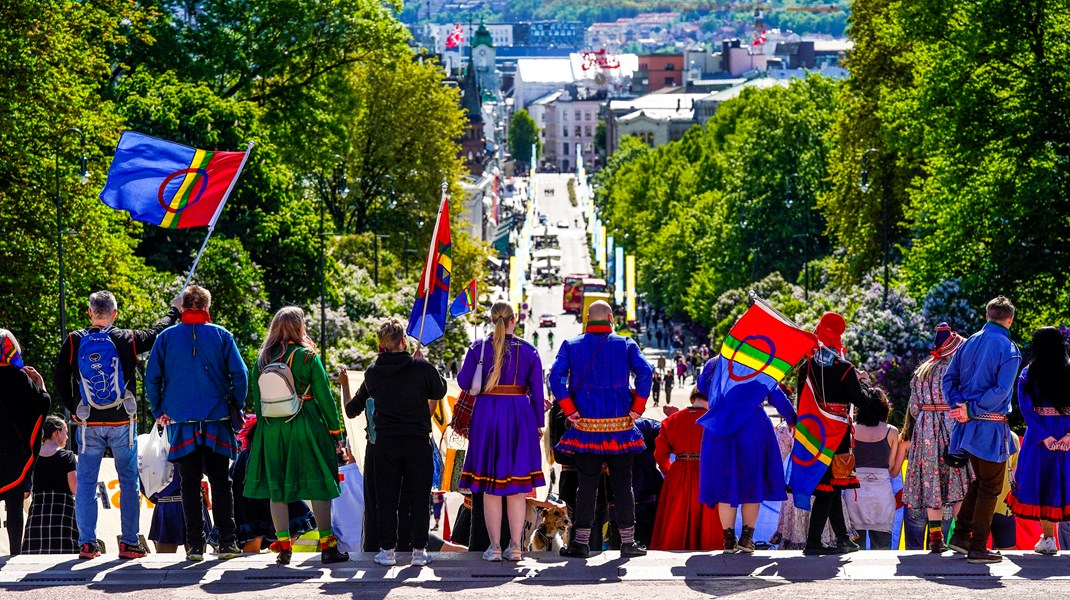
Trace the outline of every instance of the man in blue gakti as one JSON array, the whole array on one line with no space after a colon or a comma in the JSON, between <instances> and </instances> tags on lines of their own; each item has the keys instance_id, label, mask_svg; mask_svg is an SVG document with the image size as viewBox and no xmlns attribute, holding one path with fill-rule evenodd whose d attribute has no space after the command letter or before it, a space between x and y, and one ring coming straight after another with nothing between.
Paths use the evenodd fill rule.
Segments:
<instances>
[{"instance_id":1,"label":"man in blue gakti","mask_svg":"<svg viewBox=\"0 0 1070 600\"><path fill-rule=\"evenodd\" d=\"M954 356L942 380L943 391L951 408L950 416L958 422L952 432L948 451L950 455L965 455L971 464L975 479L971 481L957 517L949 547L956 552L966 554L969 563L993 563L1001 561L1001 556L987 547L994 510L1002 490L1006 473L1005 463L1018 448L1009 434L1006 415L1011 412L1011 397L1021 357L1019 349L1011 339L1009 330L1014 318L1014 305L1006 298L1000 295L986 305L987 324L964 342Z\"/></svg>"},{"instance_id":2,"label":"man in blue gakti","mask_svg":"<svg viewBox=\"0 0 1070 600\"><path fill-rule=\"evenodd\" d=\"M632 481L632 470L635 453L644 451L645 441L633 422L642 415L651 387L653 369L634 340L613 333L612 308L605 301L596 301L589 306L586 333L563 342L550 371L550 388L571 425L562 436L556 447L559 452L574 455L579 478L575 510L575 530L569 545L561 550L561 556L586 558L590 554L589 540L594 521L597 485L604 464L608 467L621 539L621 556L643 556L647 549L635 542L635 508ZM629 381L634 374L634 391Z\"/></svg>"}]
</instances>

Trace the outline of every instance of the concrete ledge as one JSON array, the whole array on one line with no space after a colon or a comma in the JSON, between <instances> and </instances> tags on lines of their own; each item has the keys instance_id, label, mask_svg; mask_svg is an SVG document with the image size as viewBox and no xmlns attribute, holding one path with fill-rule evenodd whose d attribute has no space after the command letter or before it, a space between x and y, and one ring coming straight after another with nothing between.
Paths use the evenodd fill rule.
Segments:
<instances>
[{"instance_id":1,"label":"concrete ledge","mask_svg":"<svg viewBox=\"0 0 1070 600\"><path fill-rule=\"evenodd\" d=\"M647 557L627 559L614 552L600 553L586 560L568 560L549 554L529 555L519 563L486 563L475 554L436 554L431 565L423 568L400 564L389 569L374 564L371 553L355 554L348 563L322 567L317 554L296 554L291 566L275 566L273 554L251 555L225 562L209 556L204 563L187 563L178 555L151 555L141 560L127 561L106 557L84 562L68 556L23 556L0 559L0 588L22 588L64 586L139 586L144 589L219 584L256 588L296 584L355 583L359 582L397 585L443 582L466 583L474 587L511 582L541 584L658 581L711 581L733 579L754 579L774 581L911 580L987 579L992 580L1070 580L1070 561L1063 557L1048 557L1029 552L1008 552L1001 563L993 565L970 565L962 556L936 556L923 552L870 551L845 556L805 557L799 552L759 552L749 556L714 553L651 552ZM406 564L408 556L398 557Z\"/></svg>"}]
</instances>

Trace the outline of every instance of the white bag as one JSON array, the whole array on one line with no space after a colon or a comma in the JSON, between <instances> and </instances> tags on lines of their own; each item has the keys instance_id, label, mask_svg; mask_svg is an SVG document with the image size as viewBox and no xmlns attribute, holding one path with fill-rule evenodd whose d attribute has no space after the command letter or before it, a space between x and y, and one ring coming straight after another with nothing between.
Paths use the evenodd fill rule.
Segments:
<instances>
[{"instance_id":1,"label":"white bag","mask_svg":"<svg viewBox=\"0 0 1070 600\"><path fill-rule=\"evenodd\" d=\"M346 552L361 552L363 544L364 509L363 476L358 464L352 463L339 467L339 472L342 477L340 484L341 490L341 496L332 500L331 513L331 525L339 543L339 550Z\"/></svg>"},{"instance_id":2,"label":"white bag","mask_svg":"<svg viewBox=\"0 0 1070 600\"><path fill-rule=\"evenodd\" d=\"M171 482L174 476L174 466L168 459L170 442L167 434L166 425L162 428L154 427L149 433L138 435L138 468L145 496L150 497L164 490Z\"/></svg>"},{"instance_id":3,"label":"white bag","mask_svg":"<svg viewBox=\"0 0 1070 600\"><path fill-rule=\"evenodd\" d=\"M272 362L261 367L258 379L262 416L272 418L294 418L301 409L303 404L303 397L307 397L311 384L301 396L296 393L293 374L289 364L280 362ZM289 361L293 360L292 352Z\"/></svg>"}]
</instances>

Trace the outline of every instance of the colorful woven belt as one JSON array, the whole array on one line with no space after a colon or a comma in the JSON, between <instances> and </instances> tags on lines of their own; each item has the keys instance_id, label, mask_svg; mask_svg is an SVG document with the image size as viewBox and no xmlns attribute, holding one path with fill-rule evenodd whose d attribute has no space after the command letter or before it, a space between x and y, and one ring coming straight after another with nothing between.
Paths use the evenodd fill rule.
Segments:
<instances>
[{"instance_id":1,"label":"colorful woven belt","mask_svg":"<svg viewBox=\"0 0 1070 600\"><path fill-rule=\"evenodd\" d=\"M1007 418L1006 415L995 413L983 413L975 415L970 418L977 420L997 422L1005 422Z\"/></svg>"},{"instance_id":2,"label":"colorful woven belt","mask_svg":"<svg viewBox=\"0 0 1070 600\"><path fill-rule=\"evenodd\" d=\"M947 412L951 410L951 408L948 404L940 403L935 404L921 404L919 409L923 412Z\"/></svg>"},{"instance_id":3,"label":"colorful woven belt","mask_svg":"<svg viewBox=\"0 0 1070 600\"><path fill-rule=\"evenodd\" d=\"M831 413L841 416L849 416L850 405L843 403L823 403L820 407Z\"/></svg>"},{"instance_id":4,"label":"colorful woven belt","mask_svg":"<svg viewBox=\"0 0 1070 600\"><path fill-rule=\"evenodd\" d=\"M684 453L675 455L675 460L680 461L698 461L700 458L700 454L694 453Z\"/></svg>"},{"instance_id":5,"label":"colorful woven belt","mask_svg":"<svg viewBox=\"0 0 1070 600\"><path fill-rule=\"evenodd\" d=\"M1037 415L1044 416L1063 416L1064 414L1059 411L1059 409L1052 407L1034 407L1034 411Z\"/></svg>"},{"instance_id":6,"label":"colorful woven belt","mask_svg":"<svg viewBox=\"0 0 1070 600\"><path fill-rule=\"evenodd\" d=\"M527 395L529 391L529 387L518 385L497 385L493 390L482 392L481 395L496 396L506 396Z\"/></svg>"},{"instance_id":7,"label":"colorful woven belt","mask_svg":"<svg viewBox=\"0 0 1070 600\"><path fill-rule=\"evenodd\" d=\"M623 417L599 419L589 418L582 418L573 424L578 430L586 432L602 433L606 433L628 431L632 429L634 425L632 419L628 416Z\"/></svg>"},{"instance_id":8,"label":"colorful woven belt","mask_svg":"<svg viewBox=\"0 0 1070 600\"><path fill-rule=\"evenodd\" d=\"M463 497L463 506L471 511L473 507L473 500L471 496L467 495Z\"/></svg>"}]
</instances>

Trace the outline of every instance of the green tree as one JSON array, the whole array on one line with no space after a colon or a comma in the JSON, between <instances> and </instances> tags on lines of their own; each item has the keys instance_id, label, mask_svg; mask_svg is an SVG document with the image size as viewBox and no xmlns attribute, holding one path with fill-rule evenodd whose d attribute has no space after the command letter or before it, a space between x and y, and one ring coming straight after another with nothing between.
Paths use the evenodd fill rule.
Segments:
<instances>
[{"instance_id":1,"label":"green tree","mask_svg":"<svg viewBox=\"0 0 1070 600\"><path fill-rule=\"evenodd\" d=\"M532 160L532 146L534 143L536 154L541 154L542 148L538 127L535 121L524 108L515 112L511 118L508 131L507 146L514 159L530 168Z\"/></svg>"}]
</instances>

